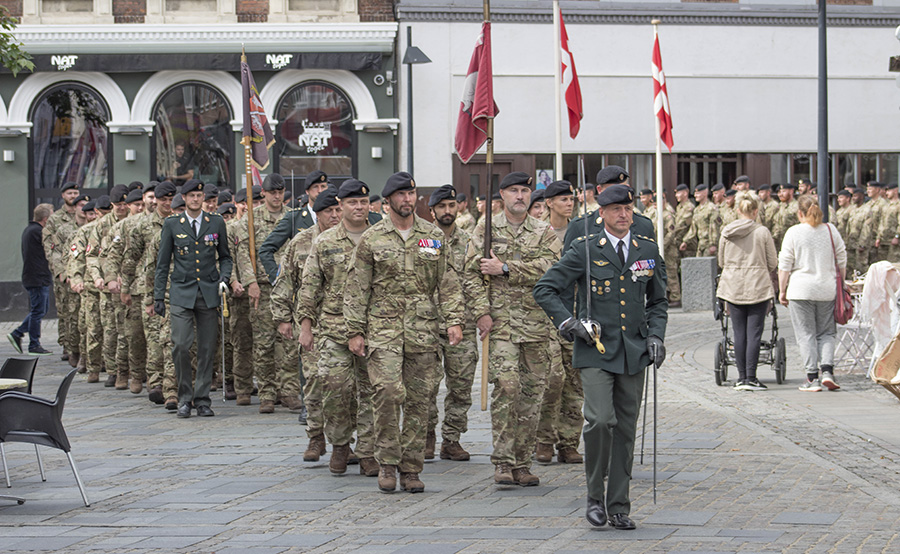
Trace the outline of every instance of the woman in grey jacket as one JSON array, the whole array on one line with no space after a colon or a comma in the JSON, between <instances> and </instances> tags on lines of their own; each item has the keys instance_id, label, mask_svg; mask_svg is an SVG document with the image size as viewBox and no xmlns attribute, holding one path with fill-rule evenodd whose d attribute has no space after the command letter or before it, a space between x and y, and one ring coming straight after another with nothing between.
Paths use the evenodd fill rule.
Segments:
<instances>
[{"instance_id":1,"label":"woman in grey jacket","mask_svg":"<svg viewBox=\"0 0 900 554\"><path fill-rule=\"evenodd\" d=\"M777 257L774 242L769 230L757 222L759 200L749 192L740 192L736 198L735 205L740 217L723 228L718 245L718 261L722 271L717 290L717 297L727 302L733 328L735 358L739 376L733 387L738 390L766 390L766 386L759 381L756 374L761 338L768 309L775 296L772 275L777 267Z\"/></svg>"}]
</instances>

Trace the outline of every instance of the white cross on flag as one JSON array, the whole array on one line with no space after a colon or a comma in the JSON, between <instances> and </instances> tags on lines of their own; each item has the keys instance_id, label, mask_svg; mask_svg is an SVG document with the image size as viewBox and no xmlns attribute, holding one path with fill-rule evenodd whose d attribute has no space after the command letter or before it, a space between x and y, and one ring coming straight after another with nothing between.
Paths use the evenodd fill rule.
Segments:
<instances>
[{"instance_id":1,"label":"white cross on flag","mask_svg":"<svg viewBox=\"0 0 900 554\"><path fill-rule=\"evenodd\" d=\"M659 138L665 144L671 153L674 143L672 131L673 126L667 91L665 75L663 71L659 43L658 35L655 36L652 58L652 68L654 87L654 110L659 121Z\"/></svg>"}]
</instances>

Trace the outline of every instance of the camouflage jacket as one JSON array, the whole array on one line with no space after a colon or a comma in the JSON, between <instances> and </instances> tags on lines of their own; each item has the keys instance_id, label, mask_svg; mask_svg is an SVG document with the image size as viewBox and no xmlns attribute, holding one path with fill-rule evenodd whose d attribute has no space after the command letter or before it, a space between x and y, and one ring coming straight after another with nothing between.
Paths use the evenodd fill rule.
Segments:
<instances>
[{"instance_id":1,"label":"camouflage jacket","mask_svg":"<svg viewBox=\"0 0 900 554\"><path fill-rule=\"evenodd\" d=\"M446 240L446 246L448 250L448 262L460 278L460 284L465 283L463 279L467 248L471 238L470 234L457 225L451 234ZM475 316L467 303L465 314L465 329L467 333L474 334L475 330ZM447 325L443 323L441 327L442 336L445 334Z\"/></svg>"},{"instance_id":2,"label":"camouflage jacket","mask_svg":"<svg viewBox=\"0 0 900 554\"><path fill-rule=\"evenodd\" d=\"M553 331L548 320L534 299L532 293L533 286L560 257L562 245L549 225L528 215L517 231L509 223L505 214L501 212L492 218L492 249L497 258L508 265L509 275L491 277L487 286L480 269L483 248L484 226L483 222L477 225L467 250L464 277L464 287L468 304L476 321L484 315L489 314L493 320L492 337L517 343L547 341Z\"/></svg>"},{"instance_id":3,"label":"camouflage jacket","mask_svg":"<svg viewBox=\"0 0 900 554\"><path fill-rule=\"evenodd\" d=\"M710 201L696 207L693 211L691 226L687 234L682 241L687 244L689 248L686 254L691 255L691 251L695 251L692 255L701 256L707 256L709 247L717 244L721 224L721 220L717 206ZM696 244L696 249L692 248L693 244Z\"/></svg>"},{"instance_id":4,"label":"camouflage jacket","mask_svg":"<svg viewBox=\"0 0 900 554\"><path fill-rule=\"evenodd\" d=\"M845 206L847 207L838 208L833 221L840 234L847 244L849 249L849 237L848 237L850 217L857 207L852 203Z\"/></svg>"},{"instance_id":5,"label":"camouflage jacket","mask_svg":"<svg viewBox=\"0 0 900 554\"><path fill-rule=\"evenodd\" d=\"M688 200L677 205L675 213L675 227L672 233L678 245L682 242L690 229L693 217L694 205Z\"/></svg>"},{"instance_id":6,"label":"camouflage jacket","mask_svg":"<svg viewBox=\"0 0 900 554\"><path fill-rule=\"evenodd\" d=\"M87 272L91 280L103 279L104 283L108 283L103 270L103 264L105 263L106 249L111 241L108 237L108 232L120 219L116 217L115 212L113 210L104 216L96 219L97 225L92 228L92 232L87 236L91 247L88 251L86 255Z\"/></svg>"},{"instance_id":7,"label":"camouflage jacket","mask_svg":"<svg viewBox=\"0 0 900 554\"><path fill-rule=\"evenodd\" d=\"M133 295L139 294L146 296L145 303L151 305L153 301L152 297L161 233L165 219L157 211L137 218L125 241L125 250L123 254L122 270L123 290Z\"/></svg>"},{"instance_id":8,"label":"camouflage jacket","mask_svg":"<svg viewBox=\"0 0 900 554\"><path fill-rule=\"evenodd\" d=\"M429 222L414 215L414 223L405 241L389 216L371 226L362 236L348 264L347 285L345 289L343 313L348 330L348 339L358 335L364 335L370 349L382 348L395 352L433 352L439 349L439 325L453 326L465 323L465 306L458 275L448 260L449 254L442 231Z\"/></svg>"},{"instance_id":9,"label":"camouflage jacket","mask_svg":"<svg viewBox=\"0 0 900 554\"><path fill-rule=\"evenodd\" d=\"M241 281L239 266L237 263L237 247L234 240L229 240L229 248L232 258L235 262L233 266L230 282L231 285L236 282L240 283ZM241 219L233 219L226 222L226 227L229 237L236 237L238 229L246 216L245 214ZM229 289L231 291L230 286Z\"/></svg>"},{"instance_id":10,"label":"camouflage jacket","mask_svg":"<svg viewBox=\"0 0 900 554\"><path fill-rule=\"evenodd\" d=\"M470 212L466 211L459 214L456 220L456 227L464 231L469 234L473 231L476 225L476 221Z\"/></svg>"},{"instance_id":11,"label":"camouflage jacket","mask_svg":"<svg viewBox=\"0 0 900 554\"><path fill-rule=\"evenodd\" d=\"M349 237L343 224L319 234L313 242L303 270L302 285L295 304L297 322L309 317L317 331L317 335L328 338L340 344L347 344L348 332L343 313L345 287L348 263L355 248L353 241Z\"/></svg>"},{"instance_id":12,"label":"camouflage jacket","mask_svg":"<svg viewBox=\"0 0 900 554\"><path fill-rule=\"evenodd\" d=\"M105 280L109 282L122 276L122 266L124 259L124 255L127 244L128 237L131 230L143 220L146 214L142 212L141 214L131 215L119 221L112 226L106 235L108 235L105 255L101 259L101 269ZM123 287L122 292L130 292Z\"/></svg>"},{"instance_id":13,"label":"camouflage jacket","mask_svg":"<svg viewBox=\"0 0 900 554\"><path fill-rule=\"evenodd\" d=\"M877 237L883 242L882 246L889 246L890 241L897 235L900 230L900 201L887 201L881 213L881 219Z\"/></svg>"},{"instance_id":14,"label":"camouflage jacket","mask_svg":"<svg viewBox=\"0 0 900 554\"><path fill-rule=\"evenodd\" d=\"M270 281L265 269L259 258L259 248L282 219L286 212L283 210L274 214L270 212L264 204L254 208L254 232L255 246L257 250L256 257L257 265L254 273L250 257L248 219L246 215L241 219L235 233L234 240L236 256L234 266L238 268L241 279L241 283L245 288L254 283L261 285L269 285ZM276 264L280 262L283 249L275 254Z\"/></svg>"},{"instance_id":15,"label":"camouflage jacket","mask_svg":"<svg viewBox=\"0 0 900 554\"><path fill-rule=\"evenodd\" d=\"M87 253L94 248L91 243L90 238L94 233L95 228L99 221L98 219L84 225L77 230L73 237L67 267L67 276L71 285L83 284L86 291L93 292L99 292L94 284L94 280L89 275L87 261Z\"/></svg>"},{"instance_id":16,"label":"camouflage jacket","mask_svg":"<svg viewBox=\"0 0 900 554\"><path fill-rule=\"evenodd\" d=\"M772 230L772 234L777 246L780 248L781 243L788 228L799 223L799 219L797 214L798 208L798 202L796 198L786 203L780 203L778 211L775 215Z\"/></svg>"},{"instance_id":17,"label":"camouflage jacket","mask_svg":"<svg viewBox=\"0 0 900 554\"><path fill-rule=\"evenodd\" d=\"M42 244L51 273L56 277L66 272L69 252L73 237L78 228L74 215L67 212L63 207L51 214L42 230Z\"/></svg>"},{"instance_id":18,"label":"camouflage jacket","mask_svg":"<svg viewBox=\"0 0 900 554\"><path fill-rule=\"evenodd\" d=\"M294 306L300 291L305 265L314 241L319 234L319 227L317 223L296 235L288 244L284 252L271 296L271 309L275 323L290 322L299 323L302 319L294 319Z\"/></svg>"}]
</instances>

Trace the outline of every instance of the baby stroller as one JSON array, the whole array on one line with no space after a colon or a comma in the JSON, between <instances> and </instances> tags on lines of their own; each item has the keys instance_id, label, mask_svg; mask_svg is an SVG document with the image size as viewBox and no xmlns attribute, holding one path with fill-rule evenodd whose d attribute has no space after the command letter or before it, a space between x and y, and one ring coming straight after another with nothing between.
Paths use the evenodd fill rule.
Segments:
<instances>
[{"instance_id":1,"label":"baby stroller","mask_svg":"<svg viewBox=\"0 0 900 554\"><path fill-rule=\"evenodd\" d=\"M776 383L781 385L784 381L786 372L786 348L784 338L778 338L777 310L774 299L770 303L768 314L771 318L771 336L770 340L761 339L759 358L759 365L766 364L771 365L775 373ZM725 301L716 297L714 312L714 318L720 321L722 332L722 338L716 346L714 357L714 372L716 384L720 386L727 383L728 365L736 365L733 340L728 333L730 319L725 312Z\"/></svg>"}]
</instances>

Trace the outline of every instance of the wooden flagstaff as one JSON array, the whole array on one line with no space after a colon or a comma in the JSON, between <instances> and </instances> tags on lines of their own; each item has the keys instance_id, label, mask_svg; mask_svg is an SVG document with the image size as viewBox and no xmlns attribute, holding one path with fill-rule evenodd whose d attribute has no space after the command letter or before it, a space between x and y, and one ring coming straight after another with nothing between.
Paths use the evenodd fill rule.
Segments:
<instances>
[{"instance_id":1,"label":"wooden flagstaff","mask_svg":"<svg viewBox=\"0 0 900 554\"><path fill-rule=\"evenodd\" d=\"M486 123L486 155L487 177L485 200L485 223L483 253L483 257L490 258L492 246L492 208L493 186L493 136L494 124L493 117L488 117ZM481 410L486 411L488 407L489 352L489 333L484 336L482 343L481 378ZM490 0L484 0L483 5L484 21L490 22ZM491 288L490 276L484 275L488 298L490 300Z\"/></svg>"},{"instance_id":2,"label":"wooden flagstaff","mask_svg":"<svg viewBox=\"0 0 900 554\"><path fill-rule=\"evenodd\" d=\"M245 162L246 184L248 209L247 213L249 238L249 251L252 266L255 274L257 270L254 221L253 188L251 157L251 138L244 136L241 141L245 148ZM242 45L241 63L247 63L247 59Z\"/></svg>"}]
</instances>

